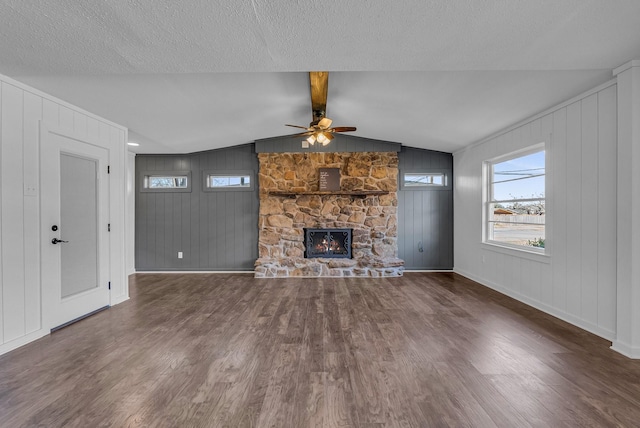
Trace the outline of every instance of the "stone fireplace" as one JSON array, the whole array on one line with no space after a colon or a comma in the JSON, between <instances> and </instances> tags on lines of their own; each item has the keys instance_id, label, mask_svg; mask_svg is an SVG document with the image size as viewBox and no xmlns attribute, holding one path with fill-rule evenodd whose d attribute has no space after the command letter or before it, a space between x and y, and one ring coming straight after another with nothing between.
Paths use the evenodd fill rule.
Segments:
<instances>
[{"instance_id":1,"label":"stone fireplace","mask_svg":"<svg viewBox=\"0 0 640 428\"><path fill-rule=\"evenodd\" d=\"M322 276L391 277L402 276L404 261L397 258L397 191L398 157L396 152L314 153L258 153L260 166L259 177L260 198L259 219L259 257L255 264L255 277L318 277ZM350 257L319 257L313 254L307 254L309 248L305 239L305 229L331 229L350 230ZM319 191L318 168L340 168L340 189L332 191ZM325 237L327 244L331 248L331 237Z\"/></svg>"}]
</instances>

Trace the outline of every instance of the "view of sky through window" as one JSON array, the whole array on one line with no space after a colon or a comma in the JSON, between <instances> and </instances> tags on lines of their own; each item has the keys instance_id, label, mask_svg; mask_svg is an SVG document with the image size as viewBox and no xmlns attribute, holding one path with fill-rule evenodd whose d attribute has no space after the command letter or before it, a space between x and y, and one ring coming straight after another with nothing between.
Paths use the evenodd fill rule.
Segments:
<instances>
[{"instance_id":1,"label":"view of sky through window","mask_svg":"<svg viewBox=\"0 0 640 428\"><path fill-rule=\"evenodd\" d=\"M493 169L493 200L500 201L504 201L516 199L532 199L545 197L545 152L541 151L513 159L503 162L494 164Z\"/></svg>"}]
</instances>

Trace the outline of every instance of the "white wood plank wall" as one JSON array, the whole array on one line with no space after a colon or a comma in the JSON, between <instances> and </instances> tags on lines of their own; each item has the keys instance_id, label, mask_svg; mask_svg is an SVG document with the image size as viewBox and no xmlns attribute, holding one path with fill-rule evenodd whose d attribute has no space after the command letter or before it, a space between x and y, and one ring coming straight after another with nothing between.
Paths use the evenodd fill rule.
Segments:
<instances>
[{"instance_id":1,"label":"white wood plank wall","mask_svg":"<svg viewBox=\"0 0 640 428\"><path fill-rule=\"evenodd\" d=\"M39 136L41 121L54 128L65 129L77 135L88 137L109 148L111 154L112 176L110 194L112 227L123 232L112 235L112 304L126 299L128 291L124 271L124 233L124 191L125 161L127 130L121 127L3 76L0 76L0 319L0 354L8 351L48 333L48 326L43 326L41 316L40 257Z\"/></svg>"},{"instance_id":2,"label":"white wood plank wall","mask_svg":"<svg viewBox=\"0 0 640 428\"><path fill-rule=\"evenodd\" d=\"M455 271L495 289L610 340L615 339L616 321L616 201L617 103L615 82L609 82L538 117L488 140L454 154L454 253ZM518 251L497 249L482 243L482 165L484 161L543 141L547 143L547 235L546 244L549 257L529 256Z\"/></svg>"}]
</instances>

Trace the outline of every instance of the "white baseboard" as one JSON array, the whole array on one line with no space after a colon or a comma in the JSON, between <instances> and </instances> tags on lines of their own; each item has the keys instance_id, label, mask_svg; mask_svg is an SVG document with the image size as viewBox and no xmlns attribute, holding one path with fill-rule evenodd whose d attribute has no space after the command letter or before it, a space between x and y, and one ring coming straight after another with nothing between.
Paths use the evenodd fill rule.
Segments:
<instances>
[{"instance_id":1,"label":"white baseboard","mask_svg":"<svg viewBox=\"0 0 640 428\"><path fill-rule=\"evenodd\" d=\"M137 270L133 273L146 274L217 274L215 273L224 274L254 274L254 271L245 270L237 271L203 271L172 270L160 271L155 271Z\"/></svg>"},{"instance_id":2,"label":"white baseboard","mask_svg":"<svg viewBox=\"0 0 640 428\"><path fill-rule=\"evenodd\" d=\"M202 273L207 274L217 273L226 274L253 274L256 272L247 270L233 271L192 271L170 270L164 271L138 270L127 274L129 275L137 273L146 274L161 274L165 273L170 274L198 274ZM409 269L404 269L404 272L429 273L451 273L455 271L451 269L435 269L431 270ZM318 278L316 277L308 277L311 278ZM300 276L295 278L301 278Z\"/></svg>"},{"instance_id":3,"label":"white baseboard","mask_svg":"<svg viewBox=\"0 0 640 428\"><path fill-rule=\"evenodd\" d=\"M123 295L121 296L115 297L111 303L111 306L113 306L124 302L130 299L128 295Z\"/></svg>"},{"instance_id":4,"label":"white baseboard","mask_svg":"<svg viewBox=\"0 0 640 428\"><path fill-rule=\"evenodd\" d=\"M640 347L634 347L616 340L614 340L610 348L615 351L629 358L636 359L640 359Z\"/></svg>"},{"instance_id":5,"label":"white baseboard","mask_svg":"<svg viewBox=\"0 0 640 428\"><path fill-rule=\"evenodd\" d=\"M47 335L50 334L50 331L45 329L41 329L21 337L0 345L0 355L7 353Z\"/></svg>"}]
</instances>

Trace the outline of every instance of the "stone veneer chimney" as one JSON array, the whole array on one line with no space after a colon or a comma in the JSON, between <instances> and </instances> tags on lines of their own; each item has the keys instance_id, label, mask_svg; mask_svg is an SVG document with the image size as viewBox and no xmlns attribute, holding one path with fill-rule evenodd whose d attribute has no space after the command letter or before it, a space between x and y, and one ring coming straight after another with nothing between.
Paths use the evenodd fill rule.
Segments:
<instances>
[{"instance_id":1,"label":"stone veneer chimney","mask_svg":"<svg viewBox=\"0 0 640 428\"><path fill-rule=\"evenodd\" d=\"M258 153L260 168L259 176L260 198L259 223L259 258L255 263L255 277L318 277L322 276L343 277L393 277L402 276L404 261L397 258L397 197L398 155L393 152L315 153ZM304 228L353 228L351 259L304 258ZM341 168L340 192L318 192L318 168Z\"/></svg>"}]
</instances>

